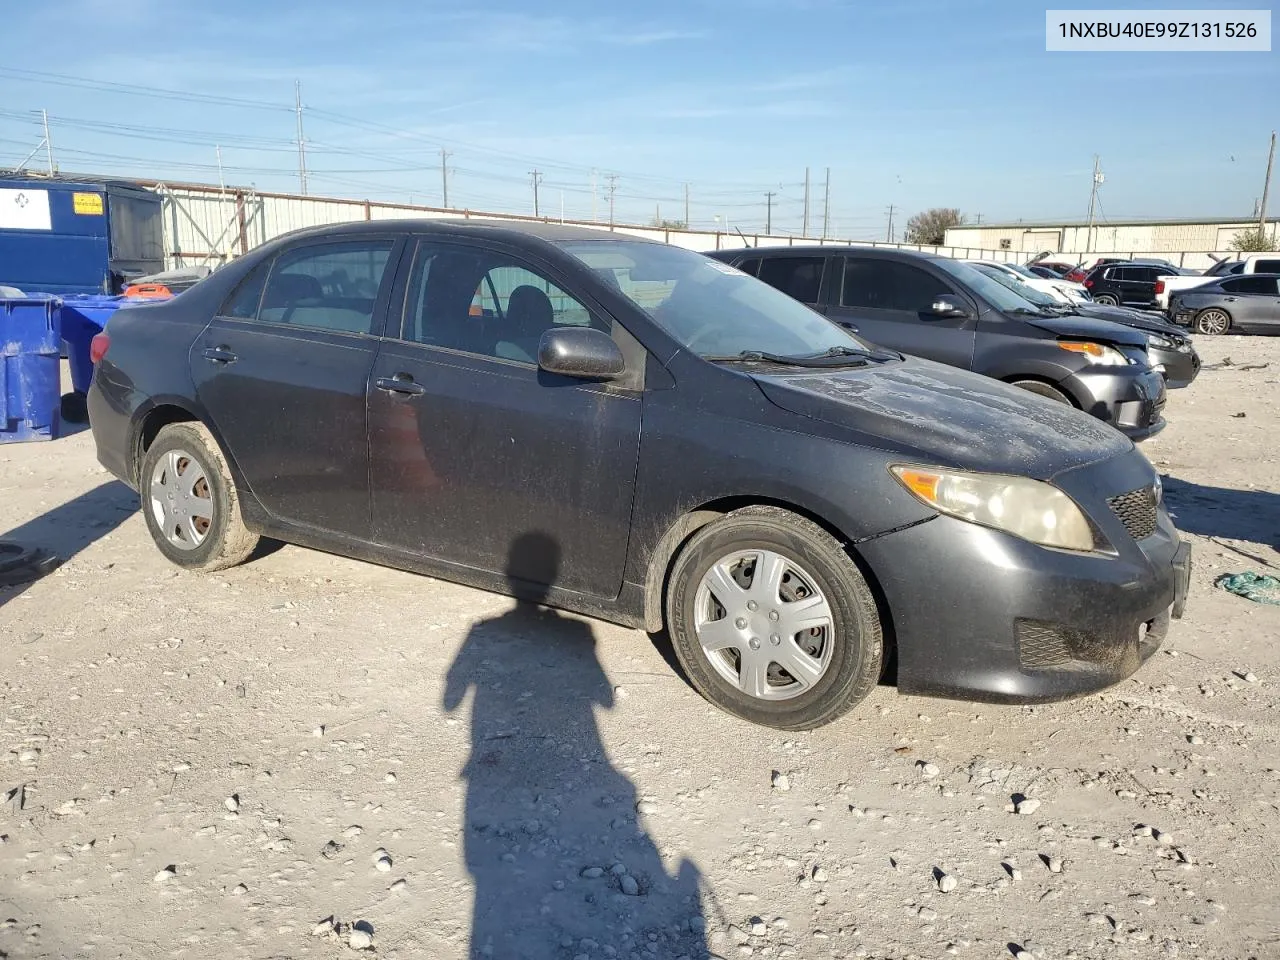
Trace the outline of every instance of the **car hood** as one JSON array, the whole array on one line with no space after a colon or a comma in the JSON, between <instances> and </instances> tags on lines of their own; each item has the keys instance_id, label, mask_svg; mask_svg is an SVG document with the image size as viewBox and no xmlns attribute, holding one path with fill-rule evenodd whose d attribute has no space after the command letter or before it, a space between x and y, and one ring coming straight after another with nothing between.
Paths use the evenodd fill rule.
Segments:
<instances>
[{"instance_id":1,"label":"car hood","mask_svg":"<svg viewBox=\"0 0 1280 960\"><path fill-rule=\"evenodd\" d=\"M1147 315L1140 311L1098 304L1079 304L1074 309L1075 313L1088 317L1112 322L1138 329L1167 334L1182 334L1178 327L1159 317Z\"/></svg>"},{"instance_id":2,"label":"car hood","mask_svg":"<svg viewBox=\"0 0 1280 960\"><path fill-rule=\"evenodd\" d=\"M908 452L906 456L928 464L1048 479L1065 470L1110 458L1133 448L1129 440L1105 423L1068 406L970 372L921 359L909 358L883 365L788 374L752 373L753 378L769 401L789 412L851 430Z\"/></svg>"},{"instance_id":3,"label":"car hood","mask_svg":"<svg viewBox=\"0 0 1280 960\"><path fill-rule=\"evenodd\" d=\"M1027 316L1017 315L1017 318L1031 325L1060 336L1101 341L1111 344L1146 347L1146 338L1125 325L1073 313L1062 315Z\"/></svg>"}]
</instances>

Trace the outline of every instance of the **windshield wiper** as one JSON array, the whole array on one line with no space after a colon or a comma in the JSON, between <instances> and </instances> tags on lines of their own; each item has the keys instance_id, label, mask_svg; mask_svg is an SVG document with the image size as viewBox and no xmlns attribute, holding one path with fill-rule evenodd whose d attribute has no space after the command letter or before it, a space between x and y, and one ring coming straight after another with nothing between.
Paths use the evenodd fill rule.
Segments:
<instances>
[{"instance_id":1,"label":"windshield wiper","mask_svg":"<svg viewBox=\"0 0 1280 960\"><path fill-rule=\"evenodd\" d=\"M712 355L702 358L712 362L751 362L804 367L825 367L863 365L868 362L868 354L848 347L838 346L815 356L794 356L780 355L764 351L747 350L734 355Z\"/></svg>"}]
</instances>

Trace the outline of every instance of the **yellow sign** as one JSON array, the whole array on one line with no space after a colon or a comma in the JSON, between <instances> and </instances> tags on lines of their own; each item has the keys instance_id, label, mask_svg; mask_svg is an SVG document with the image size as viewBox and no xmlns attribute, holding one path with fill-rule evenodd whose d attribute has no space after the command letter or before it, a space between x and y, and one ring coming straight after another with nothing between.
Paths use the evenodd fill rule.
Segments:
<instances>
[{"instance_id":1,"label":"yellow sign","mask_svg":"<svg viewBox=\"0 0 1280 960\"><path fill-rule=\"evenodd\" d=\"M73 205L74 213L78 215L104 215L103 195L97 193L77 192L73 194Z\"/></svg>"}]
</instances>

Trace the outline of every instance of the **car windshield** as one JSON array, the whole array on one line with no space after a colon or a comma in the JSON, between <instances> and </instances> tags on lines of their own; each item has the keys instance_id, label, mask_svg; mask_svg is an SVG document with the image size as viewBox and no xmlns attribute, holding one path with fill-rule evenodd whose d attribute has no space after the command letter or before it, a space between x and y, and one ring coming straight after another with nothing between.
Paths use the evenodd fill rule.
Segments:
<instances>
[{"instance_id":1,"label":"car windshield","mask_svg":"<svg viewBox=\"0 0 1280 960\"><path fill-rule=\"evenodd\" d=\"M789 357L812 357L829 353L870 353L872 349L829 320L771 286L725 264L689 250L646 241L592 240L562 242L560 246L619 290L683 346L703 357L736 357L744 352Z\"/></svg>"},{"instance_id":2,"label":"car windshield","mask_svg":"<svg viewBox=\"0 0 1280 960\"><path fill-rule=\"evenodd\" d=\"M1004 263L1005 267L1012 270L1022 276L1033 279L1041 279L1026 267L1019 264L1009 263Z\"/></svg>"},{"instance_id":3,"label":"car windshield","mask_svg":"<svg viewBox=\"0 0 1280 960\"><path fill-rule=\"evenodd\" d=\"M980 296L996 309L1003 312L1020 312L1041 313L1040 308L1018 293L992 278L974 266L940 256L933 263Z\"/></svg>"},{"instance_id":4,"label":"car windshield","mask_svg":"<svg viewBox=\"0 0 1280 960\"><path fill-rule=\"evenodd\" d=\"M1038 306L1055 306L1059 303L1052 297L1022 282L997 268L975 265L975 269L1004 286L1010 291Z\"/></svg>"}]
</instances>

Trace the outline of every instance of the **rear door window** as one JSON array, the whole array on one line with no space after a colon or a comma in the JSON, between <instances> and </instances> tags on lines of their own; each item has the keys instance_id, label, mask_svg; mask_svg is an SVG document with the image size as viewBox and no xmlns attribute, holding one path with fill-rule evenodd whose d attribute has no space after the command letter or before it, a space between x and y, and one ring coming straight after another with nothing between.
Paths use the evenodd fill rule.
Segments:
<instances>
[{"instance_id":1,"label":"rear door window","mask_svg":"<svg viewBox=\"0 0 1280 960\"><path fill-rule=\"evenodd\" d=\"M371 334L374 330L374 312L379 291L394 244L390 239L309 245L284 252L277 257L266 286L258 316L262 322L355 334Z\"/></svg>"},{"instance_id":2,"label":"rear door window","mask_svg":"<svg viewBox=\"0 0 1280 960\"><path fill-rule=\"evenodd\" d=\"M1256 261L1253 272L1258 273L1280 273L1280 259L1261 259Z\"/></svg>"},{"instance_id":3,"label":"rear door window","mask_svg":"<svg viewBox=\"0 0 1280 960\"><path fill-rule=\"evenodd\" d=\"M759 278L801 302L812 305L818 303L826 257L776 257L763 259L759 271Z\"/></svg>"},{"instance_id":4,"label":"rear door window","mask_svg":"<svg viewBox=\"0 0 1280 960\"><path fill-rule=\"evenodd\" d=\"M1260 295L1275 295L1277 291L1277 282L1275 278L1251 276L1243 276L1222 282L1221 286L1223 290L1233 294Z\"/></svg>"}]
</instances>

